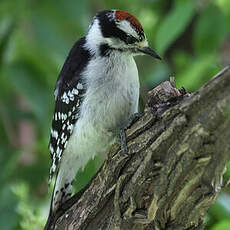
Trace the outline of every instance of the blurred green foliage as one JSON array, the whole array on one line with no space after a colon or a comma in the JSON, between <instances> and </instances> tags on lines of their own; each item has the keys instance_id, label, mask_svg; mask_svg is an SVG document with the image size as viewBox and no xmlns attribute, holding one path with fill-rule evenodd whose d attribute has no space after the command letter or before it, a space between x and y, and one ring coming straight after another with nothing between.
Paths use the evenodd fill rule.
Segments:
<instances>
[{"instance_id":1,"label":"blurred green foliage","mask_svg":"<svg viewBox=\"0 0 230 230\"><path fill-rule=\"evenodd\" d=\"M196 90L230 61L230 0L164 0L128 0L124 1L100 0L0 0L0 131L0 166L1 170L0 179L0 219L1 229L7 230L24 229L42 229L49 209L50 194L48 194L47 179L50 161L48 149L48 143L50 126L54 104L53 91L58 74L69 51L74 42L86 33L89 24L96 12L105 9L123 9L137 16L142 23L150 44L163 58L163 62L155 61L148 57L140 57L136 58L141 79L142 91L142 98L147 90L175 74L177 87L184 86L187 90L192 91ZM216 230L225 230L230 229L230 189L225 189L211 208L207 217L207 229ZM77 175L76 191L84 186L100 165L99 158L89 163L85 171ZM225 174L230 176L230 166Z\"/></svg>"}]
</instances>

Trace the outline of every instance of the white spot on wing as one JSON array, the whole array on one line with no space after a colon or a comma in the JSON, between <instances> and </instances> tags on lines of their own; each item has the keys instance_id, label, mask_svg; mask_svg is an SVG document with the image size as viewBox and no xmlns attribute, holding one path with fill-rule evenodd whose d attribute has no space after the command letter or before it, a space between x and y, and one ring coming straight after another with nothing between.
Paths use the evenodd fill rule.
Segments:
<instances>
[{"instance_id":1,"label":"white spot on wing","mask_svg":"<svg viewBox=\"0 0 230 230\"><path fill-rule=\"evenodd\" d=\"M66 147L68 142L65 142L64 147L65 149Z\"/></svg>"},{"instance_id":2,"label":"white spot on wing","mask_svg":"<svg viewBox=\"0 0 230 230\"><path fill-rule=\"evenodd\" d=\"M56 152L57 156L59 159L60 161L61 157L61 153L62 151L59 147L58 145Z\"/></svg>"},{"instance_id":3,"label":"white spot on wing","mask_svg":"<svg viewBox=\"0 0 230 230\"><path fill-rule=\"evenodd\" d=\"M56 88L54 92L55 101L57 99L58 93L58 88Z\"/></svg>"},{"instance_id":4,"label":"white spot on wing","mask_svg":"<svg viewBox=\"0 0 230 230\"><path fill-rule=\"evenodd\" d=\"M71 124L67 127L67 131L68 130L72 131L73 127L73 124Z\"/></svg>"},{"instance_id":5,"label":"white spot on wing","mask_svg":"<svg viewBox=\"0 0 230 230\"><path fill-rule=\"evenodd\" d=\"M62 140L62 144L67 143L67 136L65 136Z\"/></svg>"},{"instance_id":6,"label":"white spot on wing","mask_svg":"<svg viewBox=\"0 0 230 230\"><path fill-rule=\"evenodd\" d=\"M51 127L51 136L55 138L56 140L58 137L58 133L55 129L54 131Z\"/></svg>"},{"instance_id":7,"label":"white spot on wing","mask_svg":"<svg viewBox=\"0 0 230 230\"><path fill-rule=\"evenodd\" d=\"M73 88L72 93L72 94L77 95L79 94L77 93L79 93L77 89ZM79 83L78 82L78 84L79 84Z\"/></svg>"},{"instance_id":8,"label":"white spot on wing","mask_svg":"<svg viewBox=\"0 0 230 230\"><path fill-rule=\"evenodd\" d=\"M74 96L71 91L68 91L68 96L71 101L74 101Z\"/></svg>"},{"instance_id":9,"label":"white spot on wing","mask_svg":"<svg viewBox=\"0 0 230 230\"><path fill-rule=\"evenodd\" d=\"M62 122L64 122L67 118L67 114L63 113L61 115Z\"/></svg>"},{"instance_id":10,"label":"white spot on wing","mask_svg":"<svg viewBox=\"0 0 230 230\"><path fill-rule=\"evenodd\" d=\"M56 166L55 161L53 161L53 163L51 167L51 171L50 169L51 172L55 172Z\"/></svg>"},{"instance_id":11,"label":"white spot on wing","mask_svg":"<svg viewBox=\"0 0 230 230\"><path fill-rule=\"evenodd\" d=\"M51 154L53 155L54 151L53 147L50 143L49 149Z\"/></svg>"},{"instance_id":12,"label":"white spot on wing","mask_svg":"<svg viewBox=\"0 0 230 230\"><path fill-rule=\"evenodd\" d=\"M64 92L61 98L62 102L67 103L65 104L69 104L69 98L67 94L65 93L67 92Z\"/></svg>"},{"instance_id":13,"label":"white spot on wing","mask_svg":"<svg viewBox=\"0 0 230 230\"><path fill-rule=\"evenodd\" d=\"M83 88L83 84L82 83L78 83L77 85L77 89L82 90Z\"/></svg>"}]
</instances>

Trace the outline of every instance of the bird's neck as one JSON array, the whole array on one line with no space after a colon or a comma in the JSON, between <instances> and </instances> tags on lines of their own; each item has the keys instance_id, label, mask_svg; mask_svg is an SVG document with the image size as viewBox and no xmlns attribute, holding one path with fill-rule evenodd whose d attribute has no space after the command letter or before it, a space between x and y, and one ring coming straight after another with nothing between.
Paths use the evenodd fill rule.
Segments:
<instances>
[{"instance_id":1,"label":"bird's neck","mask_svg":"<svg viewBox=\"0 0 230 230\"><path fill-rule=\"evenodd\" d=\"M99 86L103 83L104 85L106 82L117 81L124 81L125 78L129 78L136 74L136 66L135 62L132 55L127 55L116 50L111 50L108 56L94 56L89 63L86 70L85 75L87 79L87 82L89 85L94 84L98 84ZM135 74L133 74L133 70L134 72Z\"/></svg>"},{"instance_id":2,"label":"bird's neck","mask_svg":"<svg viewBox=\"0 0 230 230\"><path fill-rule=\"evenodd\" d=\"M116 53L126 53L124 54L128 56L133 54L132 53L128 51L123 49L119 46L116 47L112 46L110 39L111 38L105 38L102 34L99 23L98 19L95 19L91 25L90 26L85 40L86 40L84 47L86 49L90 52L92 56L97 56L95 57L104 56L109 56L107 55L113 56L118 54Z\"/></svg>"},{"instance_id":3,"label":"bird's neck","mask_svg":"<svg viewBox=\"0 0 230 230\"><path fill-rule=\"evenodd\" d=\"M86 36L86 41L84 46L85 48L86 49L90 51L91 55L95 56L96 54L97 56L100 50L100 46L103 42L103 36L100 29L99 21L96 18L90 26L88 32Z\"/></svg>"}]
</instances>

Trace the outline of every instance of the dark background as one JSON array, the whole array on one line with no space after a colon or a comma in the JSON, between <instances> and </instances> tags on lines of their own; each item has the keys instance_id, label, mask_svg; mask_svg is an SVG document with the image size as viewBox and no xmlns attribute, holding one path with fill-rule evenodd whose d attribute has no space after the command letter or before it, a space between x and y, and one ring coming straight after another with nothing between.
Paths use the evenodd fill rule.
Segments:
<instances>
[{"instance_id":1,"label":"dark background","mask_svg":"<svg viewBox=\"0 0 230 230\"><path fill-rule=\"evenodd\" d=\"M146 56L136 57L141 83L141 100L143 105L146 98L146 92L153 87L171 76L175 76L177 87L184 86L188 91L192 92L198 89L212 76L230 62L230 0L224 0L116 0L0 0L0 225L2 230L31 229L42 229L45 222L49 207L50 194L47 183L50 160L48 148L49 133L54 104L53 91L58 74L71 47L80 37L84 36L91 21L96 12L106 9L123 9L133 14L139 19L143 26L151 47L164 58L161 62ZM211 208L206 218L208 230L230 230L230 189L226 188L221 193L215 204ZM84 186L100 164L100 160L97 158L88 164L85 172L78 174L75 187L77 191ZM226 174L230 175L230 166Z\"/></svg>"}]
</instances>

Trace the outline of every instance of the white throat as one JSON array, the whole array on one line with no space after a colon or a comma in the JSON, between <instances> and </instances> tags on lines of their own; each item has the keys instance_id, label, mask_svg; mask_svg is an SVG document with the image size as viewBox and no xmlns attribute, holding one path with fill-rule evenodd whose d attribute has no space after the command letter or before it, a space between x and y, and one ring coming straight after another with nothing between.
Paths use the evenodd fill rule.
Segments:
<instances>
[{"instance_id":1,"label":"white throat","mask_svg":"<svg viewBox=\"0 0 230 230\"><path fill-rule=\"evenodd\" d=\"M89 50L92 55L98 54L96 53L99 52L99 47L104 41L105 40L102 34L100 28L99 21L96 17L91 25L90 24L89 30L86 36L86 41L85 48Z\"/></svg>"}]
</instances>

